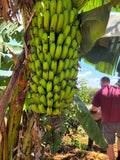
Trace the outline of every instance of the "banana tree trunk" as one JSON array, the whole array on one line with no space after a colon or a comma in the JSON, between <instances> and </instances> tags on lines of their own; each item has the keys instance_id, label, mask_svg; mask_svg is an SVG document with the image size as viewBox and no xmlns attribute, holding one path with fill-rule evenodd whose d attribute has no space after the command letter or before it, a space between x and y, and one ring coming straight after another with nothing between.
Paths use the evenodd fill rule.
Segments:
<instances>
[{"instance_id":1,"label":"banana tree trunk","mask_svg":"<svg viewBox=\"0 0 120 160\"><path fill-rule=\"evenodd\" d=\"M15 90L14 94L11 100L9 113L8 116L8 144L7 142L8 146L8 159L11 160L11 157L13 157L14 153L13 149L15 148L18 142L18 138L20 126L22 110L23 110L23 106L26 95L27 89L28 89L27 85L28 81L28 72L26 66L24 66L20 73L19 77Z\"/></svg>"}]
</instances>

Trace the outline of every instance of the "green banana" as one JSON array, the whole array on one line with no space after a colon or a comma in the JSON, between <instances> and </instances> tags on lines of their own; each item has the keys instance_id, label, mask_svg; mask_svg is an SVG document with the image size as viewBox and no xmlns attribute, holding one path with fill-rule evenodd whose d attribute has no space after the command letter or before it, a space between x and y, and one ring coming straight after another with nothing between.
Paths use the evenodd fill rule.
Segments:
<instances>
[{"instance_id":1,"label":"green banana","mask_svg":"<svg viewBox=\"0 0 120 160\"><path fill-rule=\"evenodd\" d=\"M37 58L37 54L36 53L32 53L31 56L32 61L35 61Z\"/></svg>"},{"instance_id":2,"label":"green banana","mask_svg":"<svg viewBox=\"0 0 120 160\"><path fill-rule=\"evenodd\" d=\"M62 105L60 100L57 100L54 104L54 108L61 108Z\"/></svg>"},{"instance_id":3,"label":"green banana","mask_svg":"<svg viewBox=\"0 0 120 160\"><path fill-rule=\"evenodd\" d=\"M52 107L53 105L53 100L54 99L51 98L47 99L47 105L48 107Z\"/></svg>"},{"instance_id":4,"label":"green banana","mask_svg":"<svg viewBox=\"0 0 120 160\"><path fill-rule=\"evenodd\" d=\"M49 70L49 79L51 82L54 78L54 71L53 70Z\"/></svg>"},{"instance_id":5,"label":"green banana","mask_svg":"<svg viewBox=\"0 0 120 160\"><path fill-rule=\"evenodd\" d=\"M41 94L39 94L39 101L45 106L47 106L47 103L45 95Z\"/></svg>"},{"instance_id":6,"label":"green banana","mask_svg":"<svg viewBox=\"0 0 120 160\"><path fill-rule=\"evenodd\" d=\"M76 35L76 40L78 45L80 45L82 38L82 36L79 30L77 30Z\"/></svg>"},{"instance_id":7,"label":"green banana","mask_svg":"<svg viewBox=\"0 0 120 160\"><path fill-rule=\"evenodd\" d=\"M48 47L49 49L48 43L44 43L43 46L43 52L44 54L48 52Z\"/></svg>"},{"instance_id":8,"label":"green banana","mask_svg":"<svg viewBox=\"0 0 120 160\"><path fill-rule=\"evenodd\" d=\"M44 30L44 28L41 27L39 30L39 36L42 41Z\"/></svg>"},{"instance_id":9,"label":"green banana","mask_svg":"<svg viewBox=\"0 0 120 160\"><path fill-rule=\"evenodd\" d=\"M72 59L78 58L79 54L78 56L78 52L79 51L75 50L72 58L74 58Z\"/></svg>"},{"instance_id":10,"label":"green banana","mask_svg":"<svg viewBox=\"0 0 120 160\"><path fill-rule=\"evenodd\" d=\"M64 36L64 38L65 40L70 32L71 28L71 26L70 25L66 25L63 32Z\"/></svg>"},{"instance_id":11,"label":"green banana","mask_svg":"<svg viewBox=\"0 0 120 160\"><path fill-rule=\"evenodd\" d=\"M52 81L48 81L47 84L46 89L47 93L51 91L52 91L52 85L53 87Z\"/></svg>"},{"instance_id":12,"label":"green banana","mask_svg":"<svg viewBox=\"0 0 120 160\"><path fill-rule=\"evenodd\" d=\"M40 56L38 55L42 52L43 48L42 45L38 45L40 46L37 46L37 52L36 50L37 56Z\"/></svg>"},{"instance_id":13,"label":"green banana","mask_svg":"<svg viewBox=\"0 0 120 160\"><path fill-rule=\"evenodd\" d=\"M57 60L53 59L55 60L52 60L51 64L51 68L54 72L54 75L56 73L57 69Z\"/></svg>"},{"instance_id":14,"label":"green banana","mask_svg":"<svg viewBox=\"0 0 120 160\"><path fill-rule=\"evenodd\" d=\"M63 4L63 11L67 10L67 1L66 0L62 0Z\"/></svg>"},{"instance_id":15,"label":"green banana","mask_svg":"<svg viewBox=\"0 0 120 160\"><path fill-rule=\"evenodd\" d=\"M38 36L39 35L39 31L38 27L34 27L33 30L33 35Z\"/></svg>"},{"instance_id":16,"label":"green banana","mask_svg":"<svg viewBox=\"0 0 120 160\"><path fill-rule=\"evenodd\" d=\"M51 11L48 10L44 11L44 27L46 32L49 33L50 27L49 29L50 17L50 12Z\"/></svg>"},{"instance_id":17,"label":"green banana","mask_svg":"<svg viewBox=\"0 0 120 160\"><path fill-rule=\"evenodd\" d=\"M57 60L60 58L62 50L62 46L61 45L57 45L54 58Z\"/></svg>"},{"instance_id":18,"label":"green banana","mask_svg":"<svg viewBox=\"0 0 120 160\"><path fill-rule=\"evenodd\" d=\"M76 72L74 68L73 67L70 71L69 79L72 79L73 75L74 77L75 72Z\"/></svg>"},{"instance_id":19,"label":"green banana","mask_svg":"<svg viewBox=\"0 0 120 160\"><path fill-rule=\"evenodd\" d=\"M60 59L62 60L59 60L58 64L57 73L60 73L64 67L64 60Z\"/></svg>"},{"instance_id":20,"label":"green banana","mask_svg":"<svg viewBox=\"0 0 120 160\"><path fill-rule=\"evenodd\" d=\"M64 34L62 33L60 33L57 40L57 45L62 45L64 41Z\"/></svg>"},{"instance_id":21,"label":"green banana","mask_svg":"<svg viewBox=\"0 0 120 160\"><path fill-rule=\"evenodd\" d=\"M71 0L66 0L67 2L67 10L70 11L72 10L72 4Z\"/></svg>"},{"instance_id":22,"label":"green banana","mask_svg":"<svg viewBox=\"0 0 120 160\"><path fill-rule=\"evenodd\" d=\"M64 14L64 20L62 28L62 30L63 32L65 28L69 23L69 11L67 10L65 10L63 14ZM65 1L67 0L63 0Z\"/></svg>"},{"instance_id":23,"label":"green banana","mask_svg":"<svg viewBox=\"0 0 120 160\"><path fill-rule=\"evenodd\" d=\"M46 88L47 84L46 80L42 78L40 78L39 83L42 87Z\"/></svg>"},{"instance_id":24,"label":"green banana","mask_svg":"<svg viewBox=\"0 0 120 160\"><path fill-rule=\"evenodd\" d=\"M38 108L37 104L33 104L35 103L31 104L29 105L31 106L29 106L31 110L37 113L40 113Z\"/></svg>"},{"instance_id":25,"label":"green banana","mask_svg":"<svg viewBox=\"0 0 120 160\"><path fill-rule=\"evenodd\" d=\"M64 89L66 87L67 83L66 79L65 81L64 79L61 83L61 88Z\"/></svg>"},{"instance_id":26,"label":"green banana","mask_svg":"<svg viewBox=\"0 0 120 160\"><path fill-rule=\"evenodd\" d=\"M33 33L33 29L31 29L30 32L31 39L34 38ZM31 44L30 43L30 45L31 45Z\"/></svg>"},{"instance_id":27,"label":"green banana","mask_svg":"<svg viewBox=\"0 0 120 160\"><path fill-rule=\"evenodd\" d=\"M37 84L32 82L28 83L30 84L30 87L33 92L37 92L38 91Z\"/></svg>"},{"instance_id":28,"label":"green banana","mask_svg":"<svg viewBox=\"0 0 120 160\"><path fill-rule=\"evenodd\" d=\"M71 28L71 32L70 33L72 41L74 38L75 38L77 30L77 27L73 25Z\"/></svg>"},{"instance_id":29,"label":"green banana","mask_svg":"<svg viewBox=\"0 0 120 160\"><path fill-rule=\"evenodd\" d=\"M34 39L36 38L32 37L32 39L30 39L30 45L32 49L32 47L34 47L35 44L34 44ZM34 35L33 35L34 36Z\"/></svg>"},{"instance_id":30,"label":"green banana","mask_svg":"<svg viewBox=\"0 0 120 160\"><path fill-rule=\"evenodd\" d=\"M62 82L65 77L65 71L61 70L63 71L61 71L59 77L60 75L60 82Z\"/></svg>"},{"instance_id":31,"label":"green banana","mask_svg":"<svg viewBox=\"0 0 120 160\"><path fill-rule=\"evenodd\" d=\"M37 70L41 69L41 63L39 59L38 58L35 62L35 66L36 70Z\"/></svg>"},{"instance_id":32,"label":"green banana","mask_svg":"<svg viewBox=\"0 0 120 160\"><path fill-rule=\"evenodd\" d=\"M55 32L53 31L51 31L49 35L49 44L54 43L55 43Z\"/></svg>"},{"instance_id":33,"label":"green banana","mask_svg":"<svg viewBox=\"0 0 120 160\"><path fill-rule=\"evenodd\" d=\"M69 97L70 91L71 93L71 86L69 86L67 85L65 89L65 98Z\"/></svg>"},{"instance_id":34,"label":"green banana","mask_svg":"<svg viewBox=\"0 0 120 160\"><path fill-rule=\"evenodd\" d=\"M60 93L56 92L54 95L53 100L53 102L55 102L60 99Z\"/></svg>"},{"instance_id":35,"label":"green banana","mask_svg":"<svg viewBox=\"0 0 120 160\"><path fill-rule=\"evenodd\" d=\"M53 83L54 86L58 84L60 81L59 76L57 74L54 78Z\"/></svg>"},{"instance_id":36,"label":"green banana","mask_svg":"<svg viewBox=\"0 0 120 160\"><path fill-rule=\"evenodd\" d=\"M47 100L48 99L53 97L53 91L48 92L46 95Z\"/></svg>"},{"instance_id":37,"label":"green banana","mask_svg":"<svg viewBox=\"0 0 120 160\"><path fill-rule=\"evenodd\" d=\"M49 66L50 66L52 61L51 56L49 52L48 52L44 54L44 61L48 61Z\"/></svg>"},{"instance_id":38,"label":"green banana","mask_svg":"<svg viewBox=\"0 0 120 160\"><path fill-rule=\"evenodd\" d=\"M36 83L37 84L39 84L39 77L36 75L35 75L31 77L32 81Z\"/></svg>"},{"instance_id":39,"label":"green banana","mask_svg":"<svg viewBox=\"0 0 120 160\"><path fill-rule=\"evenodd\" d=\"M36 53L36 47L34 46L31 47L31 52L32 54ZM32 43L33 43L33 42L32 41Z\"/></svg>"},{"instance_id":40,"label":"green banana","mask_svg":"<svg viewBox=\"0 0 120 160\"><path fill-rule=\"evenodd\" d=\"M72 26L72 25L75 20L75 14L74 10L70 10L70 14L69 25Z\"/></svg>"},{"instance_id":41,"label":"green banana","mask_svg":"<svg viewBox=\"0 0 120 160\"><path fill-rule=\"evenodd\" d=\"M28 64L30 69L34 72L36 71L35 64L34 62L29 62L29 64Z\"/></svg>"},{"instance_id":42,"label":"green banana","mask_svg":"<svg viewBox=\"0 0 120 160\"><path fill-rule=\"evenodd\" d=\"M71 61L67 58L66 57L64 64L64 70L66 70L69 66L69 61Z\"/></svg>"},{"instance_id":43,"label":"green banana","mask_svg":"<svg viewBox=\"0 0 120 160\"><path fill-rule=\"evenodd\" d=\"M71 42L71 36L67 36L66 41L65 39L64 45L67 45L69 49Z\"/></svg>"},{"instance_id":44,"label":"green banana","mask_svg":"<svg viewBox=\"0 0 120 160\"><path fill-rule=\"evenodd\" d=\"M36 27L37 25L37 17L34 17L32 20L32 27Z\"/></svg>"},{"instance_id":45,"label":"green banana","mask_svg":"<svg viewBox=\"0 0 120 160\"><path fill-rule=\"evenodd\" d=\"M49 71L49 65L48 61L44 61L43 64L43 70Z\"/></svg>"},{"instance_id":46,"label":"green banana","mask_svg":"<svg viewBox=\"0 0 120 160\"><path fill-rule=\"evenodd\" d=\"M37 15L41 12L43 11L43 7L41 2L37 2L35 6L33 8L34 12L35 10L35 15Z\"/></svg>"},{"instance_id":47,"label":"green banana","mask_svg":"<svg viewBox=\"0 0 120 160\"><path fill-rule=\"evenodd\" d=\"M58 15L55 13L51 18L50 30L51 32L54 31L55 32L57 24L58 19Z\"/></svg>"},{"instance_id":48,"label":"green banana","mask_svg":"<svg viewBox=\"0 0 120 160\"><path fill-rule=\"evenodd\" d=\"M56 44L55 43L51 43L50 46L50 53L52 60L54 57Z\"/></svg>"},{"instance_id":49,"label":"green banana","mask_svg":"<svg viewBox=\"0 0 120 160\"><path fill-rule=\"evenodd\" d=\"M47 72L47 70L43 70L43 75L42 73L43 80L44 78L47 82L49 78L48 70Z\"/></svg>"},{"instance_id":50,"label":"green banana","mask_svg":"<svg viewBox=\"0 0 120 160\"><path fill-rule=\"evenodd\" d=\"M45 62L44 61L44 54L41 52L40 51L37 55L41 63Z\"/></svg>"},{"instance_id":51,"label":"green banana","mask_svg":"<svg viewBox=\"0 0 120 160\"><path fill-rule=\"evenodd\" d=\"M44 2L44 12L50 9L50 2L51 1L47 0L42 1Z\"/></svg>"},{"instance_id":52,"label":"green banana","mask_svg":"<svg viewBox=\"0 0 120 160\"><path fill-rule=\"evenodd\" d=\"M40 103L39 94L35 93L32 93L32 98L34 102L34 103L39 104Z\"/></svg>"},{"instance_id":53,"label":"green banana","mask_svg":"<svg viewBox=\"0 0 120 160\"><path fill-rule=\"evenodd\" d=\"M47 115L51 115L52 113L52 107L47 107Z\"/></svg>"},{"instance_id":54,"label":"green banana","mask_svg":"<svg viewBox=\"0 0 120 160\"><path fill-rule=\"evenodd\" d=\"M60 100L63 100L65 96L65 89L62 89L60 93Z\"/></svg>"},{"instance_id":55,"label":"green banana","mask_svg":"<svg viewBox=\"0 0 120 160\"><path fill-rule=\"evenodd\" d=\"M66 69L65 72L65 78L68 79L70 73L70 69Z\"/></svg>"},{"instance_id":56,"label":"green banana","mask_svg":"<svg viewBox=\"0 0 120 160\"><path fill-rule=\"evenodd\" d=\"M40 12L37 16L37 24L39 29L42 28L43 28L43 17L41 13Z\"/></svg>"},{"instance_id":57,"label":"green banana","mask_svg":"<svg viewBox=\"0 0 120 160\"><path fill-rule=\"evenodd\" d=\"M71 47L75 50L77 49L77 42L74 38L71 43Z\"/></svg>"},{"instance_id":58,"label":"green banana","mask_svg":"<svg viewBox=\"0 0 120 160\"><path fill-rule=\"evenodd\" d=\"M55 115L60 115L61 113L61 112L60 108L55 108L54 110L53 108L52 114Z\"/></svg>"},{"instance_id":59,"label":"green banana","mask_svg":"<svg viewBox=\"0 0 120 160\"><path fill-rule=\"evenodd\" d=\"M48 42L48 35L45 31L42 36L42 44L47 44Z\"/></svg>"},{"instance_id":60,"label":"green banana","mask_svg":"<svg viewBox=\"0 0 120 160\"><path fill-rule=\"evenodd\" d=\"M74 53L74 49L70 47L68 53L68 58L71 59L72 58Z\"/></svg>"},{"instance_id":61,"label":"green banana","mask_svg":"<svg viewBox=\"0 0 120 160\"><path fill-rule=\"evenodd\" d=\"M65 14L61 13L58 15L58 19L56 29L56 33L59 34L62 30L64 19L64 15Z\"/></svg>"},{"instance_id":62,"label":"green banana","mask_svg":"<svg viewBox=\"0 0 120 160\"><path fill-rule=\"evenodd\" d=\"M41 94L46 95L46 91L45 90L42 86L43 85L38 85L38 92Z\"/></svg>"},{"instance_id":63,"label":"green banana","mask_svg":"<svg viewBox=\"0 0 120 160\"><path fill-rule=\"evenodd\" d=\"M56 10L57 14L63 13L62 12L62 7L63 9L62 0L58 0L57 2L57 6Z\"/></svg>"},{"instance_id":64,"label":"green banana","mask_svg":"<svg viewBox=\"0 0 120 160\"><path fill-rule=\"evenodd\" d=\"M72 98L74 96L77 91L77 89L73 88L72 88L70 93L69 98Z\"/></svg>"},{"instance_id":65,"label":"green banana","mask_svg":"<svg viewBox=\"0 0 120 160\"><path fill-rule=\"evenodd\" d=\"M60 58L63 59L65 59L67 56L68 50L68 46L66 45L64 45L63 48Z\"/></svg>"},{"instance_id":66,"label":"green banana","mask_svg":"<svg viewBox=\"0 0 120 160\"><path fill-rule=\"evenodd\" d=\"M70 59L69 63L69 67L68 68L70 69L74 66L75 62L75 60L74 59Z\"/></svg>"},{"instance_id":67,"label":"green banana","mask_svg":"<svg viewBox=\"0 0 120 160\"><path fill-rule=\"evenodd\" d=\"M42 69L38 68L36 71L37 76L40 77L42 76Z\"/></svg>"},{"instance_id":68,"label":"green banana","mask_svg":"<svg viewBox=\"0 0 120 160\"><path fill-rule=\"evenodd\" d=\"M57 0L51 0L50 5L50 15L51 17L55 14L56 10L56 4L57 6L56 1Z\"/></svg>"},{"instance_id":69,"label":"green banana","mask_svg":"<svg viewBox=\"0 0 120 160\"><path fill-rule=\"evenodd\" d=\"M61 88L60 84L56 84L58 85L55 85L53 89L55 93L59 92Z\"/></svg>"},{"instance_id":70,"label":"green banana","mask_svg":"<svg viewBox=\"0 0 120 160\"><path fill-rule=\"evenodd\" d=\"M39 113L41 113L42 114L47 112L47 111L43 104L41 103L39 104L38 105Z\"/></svg>"}]
</instances>

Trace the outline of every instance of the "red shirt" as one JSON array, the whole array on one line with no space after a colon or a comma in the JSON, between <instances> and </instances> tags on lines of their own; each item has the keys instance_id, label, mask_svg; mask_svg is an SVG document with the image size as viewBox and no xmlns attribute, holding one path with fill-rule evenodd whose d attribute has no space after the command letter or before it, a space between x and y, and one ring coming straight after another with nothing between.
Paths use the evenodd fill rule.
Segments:
<instances>
[{"instance_id":1,"label":"red shirt","mask_svg":"<svg viewBox=\"0 0 120 160\"><path fill-rule=\"evenodd\" d=\"M106 86L97 91L92 101L92 104L97 107L101 106L102 114L102 123L111 123L120 122L120 87L117 87L109 85L107 86Z\"/></svg>"}]
</instances>

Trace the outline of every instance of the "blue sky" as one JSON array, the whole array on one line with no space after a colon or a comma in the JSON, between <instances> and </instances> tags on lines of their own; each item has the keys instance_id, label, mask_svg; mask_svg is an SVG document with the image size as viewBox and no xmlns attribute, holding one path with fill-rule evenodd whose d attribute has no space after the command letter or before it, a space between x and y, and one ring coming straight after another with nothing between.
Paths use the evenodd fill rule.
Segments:
<instances>
[{"instance_id":1,"label":"blue sky","mask_svg":"<svg viewBox=\"0 0 120 160\"><path fill-rule=\"evenodd\" d=\"M118 79L117 74L116 72L115 76L110 75L102 73L96 70L95 67L94 67L91 65L85 63L83 59L79 62L79 63L81 67L81 71L80 69L78 73L78 78L79 80L84 79L88 80L87 81L87 86L94 88L98 88L102 87L100 85L100 79L104 76L106 76L110 78L111 85L115 85L115 84L117 81Z\"/></svg>"}]
</instances>

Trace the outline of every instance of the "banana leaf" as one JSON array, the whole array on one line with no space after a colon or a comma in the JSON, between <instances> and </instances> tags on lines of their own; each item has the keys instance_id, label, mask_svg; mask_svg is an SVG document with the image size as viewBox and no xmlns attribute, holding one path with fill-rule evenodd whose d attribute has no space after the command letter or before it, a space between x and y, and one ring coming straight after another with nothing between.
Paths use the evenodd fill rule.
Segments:
<instances>
[{"instance_id":1,"label":"banana leaf","mask_svg":"<svg viewBox=\"0 0 120 160\"><path fill-rule=\"evenodd\" d=\"M105 150L107 149L108 145L106 139L103 137L101 132L96 122L95 121L87 108L84 103L83 103L78 95L75 95L74 99L76 104L75 106L76 116L80 124L91 139L95 141L96 144L100 146L100 148L104 149Z\"/></svg>"},{"instance_id":2,"label":"banana leaf","mask_svg":"<svg viewBox=\"0 0 120 160\"><path fill-rule=\"evenodd\" d=\"M82 38L80 46L80 51L81 55L84 55L91 50L95 43L101 36L105 34L106 28L108 21L111 8L111 4L107 4L89 11L81 13L80 15L81 25L81 30Z\"/></svg>"}]
</instances>

